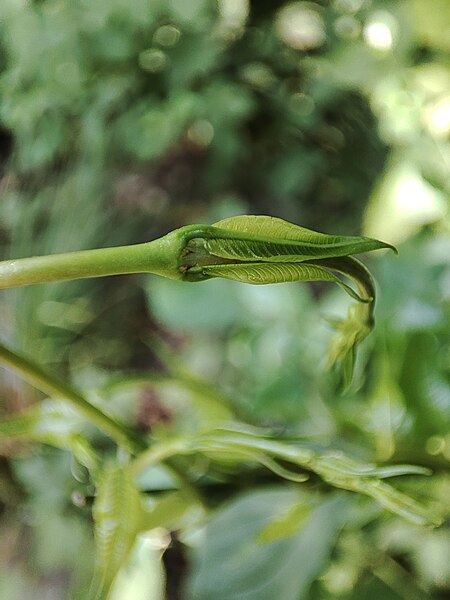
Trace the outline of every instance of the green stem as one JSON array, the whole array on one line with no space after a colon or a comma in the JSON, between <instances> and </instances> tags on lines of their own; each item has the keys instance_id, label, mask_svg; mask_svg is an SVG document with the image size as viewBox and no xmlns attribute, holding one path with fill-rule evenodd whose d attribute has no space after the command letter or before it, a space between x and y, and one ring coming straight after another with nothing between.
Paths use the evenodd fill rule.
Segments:
<instances>
[{"instance_id":1,"label":"green stem","mask_svg":"<svg viewBox=\"0 0 450 600\"><path fill-rule=\"evenodd\" d=\"M0 345L0 361L5 366L13 369L22 375L24 379L49 396L64 399L83 414L88 420L94 424L118 444L126 447L135 453L141 451L145 446L130 429L104 413L100 409L93 405L78 392L53 375L47 372L27 358L1 344Z\"/></svg>"},{"instance_id":2,"label":"green stem","mask_svg":"<svg viewBox=\"0 0 450 600\"><path fill-rule=\"evenodd\" d=\"M132 464L132 471L135 476L147 469L148 469L160 463L171 459L176 456L187 455L192 453L196 450L189 441L181 439L175 439L160 443L148 448L135 459Z\"/></svg>"},{"instance_id":3,"label":"green stem","mask_svg":"<svg viewBox=\"0 0 450 600\"><path fill-rule=\"evenodd\" d=\"M179 258L189 236L195 235L196 228L190 227L184 227L156 240L141 244L66 253L4 261L0 262L0 289L59 281L132 273L152 273L175 279L182 279L182 274L179 263Z\"/></svg>"}]
</instances>

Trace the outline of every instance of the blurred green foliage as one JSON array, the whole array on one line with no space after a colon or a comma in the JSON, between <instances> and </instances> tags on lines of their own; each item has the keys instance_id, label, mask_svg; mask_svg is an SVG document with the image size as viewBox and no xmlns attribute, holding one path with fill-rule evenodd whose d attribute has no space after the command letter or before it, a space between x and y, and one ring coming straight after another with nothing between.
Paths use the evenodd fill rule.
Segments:
<instances>
[{"instance_id":1,"label":"blurred green foliage","mask_svg":"<svg viewBox=\"0 0 450 600\"><path fill-rule=\"evenodd\" d=\"M332 334L325 317L341 314L348 302L343 293L321 285L245 286L223 280L191 286L152 277L129 276L5 291L0 296L0 337L57 371L133 425L163 437L189 434L232 410L245 422L347 454L363 462L418 464L433 469L432 477L405 477L394 485L448 518L450 490L450 252L449 195L450 71L448 62L450 6L447 0L353 0L278 2L239 0L2 0L0 10L0 255L4 258L144 241L188 222L210 222L239 213L271 214L329 233L365 233L399 245L400 257L382 255L371 261L380 289L376 327L358 360L356 385L341 397L334 377L324 372L326 348ZM118 600L281 598L329 599L392 598L441 600L450 590L448 525L426 530L383 511L366 497L333 489L314 478L304 484L286 483L246 460L222 460L211 474L211 457L182 457L182 467L192 479L205 485L206 505L175 490L173 477L160 465L142 473L137 486L146 492L149 534L139 537L127 567L122 569L113 597ZM16 440L2 443L0 467L0 596L13 600L41 596L85 598L93 568L93 539L90 523L94 488L80 454ZM0 371L0 416L17 415L42 397L10 371ZM115 450L106 439L65 415L46 422L54 436L82 428L98 454L112 459Z\"/></svg>"}]
</instances>

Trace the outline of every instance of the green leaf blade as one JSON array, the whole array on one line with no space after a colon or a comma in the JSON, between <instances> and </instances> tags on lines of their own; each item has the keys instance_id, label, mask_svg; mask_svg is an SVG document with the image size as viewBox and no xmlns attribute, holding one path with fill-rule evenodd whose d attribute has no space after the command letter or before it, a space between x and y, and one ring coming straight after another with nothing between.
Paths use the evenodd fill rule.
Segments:
<instances>
[{"instance_id":1,"label":"green leaf blade","mask_svg":"<svg viewBox=\"0 0 450 600\"><path fill-rule=\"evenodd\" d=\"M337 236L320 233L288 222L278 218L266 216L237 216L217 222L212 226L223 230L229 234L225 237L217 235L218 240L209 240L211 252L227 258L237 258L240 251L243 260L254 260L261 254L263 258L267 260L282 261L284 257L294 256L293 260L301 261L310 258L325 258L335 256L343 256L385 248L396 249L389 244L371 238L360 236ZM239 239L248 243L248 247L228 244L224 241L238 241ZM258 242L267 242L267 246L258 246Z\"/></svg>"},{"instance_id":2,"label":"green leaf blade","mask_svg":"<svg viewBox=\"0 0 450 600\"><path fill-rule=\"evenodd\" d=\"M386 247L383 243L369 238L335 238L339 241L316 243L300 242L281 240L276 238L262 239L245 239L221 237L220 230L213 239L206 239L205 246L208 252L215 256L232 260L248 261L252 262L258 260L268 262L301 262L314 259L318 260L371 251Z\"/></svg>"},{"instance_id":3,"label":"green leaf blade","mask_svg":"<svg viewBox=\"0 0 450 600\"><path fill-rule=\"evenodd\" d=\"M305 511L304 504L314 500L309 496L292 489L288 490L276 488L254 491L237 498L214 514L206 527L204 543L198 549L194 557L192 573L188 581L187 596L189 600L272 600L277 597L286 600L307 600L312 582L322 573L335 543L336 537L346 518L349 504L343 494L336 494L331 498L325 500L318 506L312 505L311 510ZM295 515L291 522L273 526L274 521L280 521L299 504L303 504L300 508L307 513L303 516Z\"/></svg>"}]
</instances>

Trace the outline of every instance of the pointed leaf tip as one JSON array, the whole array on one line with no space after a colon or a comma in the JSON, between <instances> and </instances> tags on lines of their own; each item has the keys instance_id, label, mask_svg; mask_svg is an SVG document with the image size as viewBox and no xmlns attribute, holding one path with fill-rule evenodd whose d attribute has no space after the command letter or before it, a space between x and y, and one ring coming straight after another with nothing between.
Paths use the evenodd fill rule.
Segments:
<instances>
[{"instance_id":1,"label":"pointed leaf tip","mask_svg":"<svg viewBox=\"0 0 450 600\"><path fill-rule=\"evenodd\" d=\"M262 215L242 215L221 220L213 224L214 227L234 233L242 239L246 237L252 239L264 240L272 242L296 242L306 246L306 252L310 251L311 258L321 258L318 254L319 248L324 259L328 256L341 256L360 253L385 248L391 249L398 255L397 249L392 244L364 236L345 236L331 235L319 232L291 223L280 218ZM298 250L297 254L302 253Z\"/></svg>"}]
</instances>

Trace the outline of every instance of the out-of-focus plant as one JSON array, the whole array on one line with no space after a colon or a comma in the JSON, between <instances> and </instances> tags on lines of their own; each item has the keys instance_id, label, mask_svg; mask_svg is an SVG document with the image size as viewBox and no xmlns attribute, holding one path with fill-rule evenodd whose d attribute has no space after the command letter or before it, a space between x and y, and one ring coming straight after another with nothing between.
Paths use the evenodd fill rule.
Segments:
<instances>
[{"instance_id":1,"label":"out-of-focus plant","mask_svg":"<svg viewBox=\"0 0 450 600\"><path fill-rule=\"evenodd\" d=\"M352 386L339 396L336 374L325 371L331 328L347 309L346 296L326 285L244 286L220 277L197 287L161 278L128 275L3 290L0 296L0 327L6 343L27 358L22 365L46 380L51 401L8 369L0 372L1 419L10 424L10 439L1 444L0 474L1 528L0 595L14 600L39 595L85 598L94 563L91 521L95 482L103 491L95 502L97 519L111 525L110 515L129 515L125 527L98 532L107 551L139 532L128 563L117 575L112 597L123 600L174 598L293 598L354 600L363 597L439 599L448 593L449 528L429 529L383 510L367 496L376 496L381 469L408 462L433 471L432 477L402 476L392 487L430 507L427 513L401 499L402 513L419 519L448 513L449 385L448 66L448 0L357 0L261 2L242 0L97 0L4 1L0 3L0 252L2 260L146 241L188 222L214 222L239 213L270 213L317 230L357 233L362 220L365 234L400 246L400 257L379 256L367 259L380 284L376 329L360 348ZM132 481L127 470L131 450L123 451L60 399L76 394L122 426L112 429L124 447L131 432L155 444L147 468L134 461ZM362 495L336 490L357 481ZM385 505L398 503L380 483ZM105 578L111 577L113 563L102 563ZM36 444L19 435L31 428ZM270 438L282 443L283 448L263 445ZM60 373L52 386L48 387L48 373ZM127 504L116 489L129 489ZM108 428L112 423L88 408ZM225 432L218 424L234 422Z\"/></svg>"}]
</instances>

